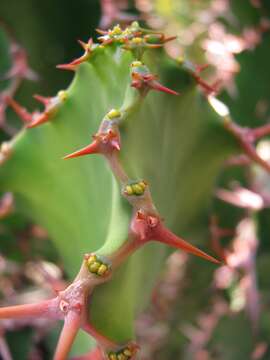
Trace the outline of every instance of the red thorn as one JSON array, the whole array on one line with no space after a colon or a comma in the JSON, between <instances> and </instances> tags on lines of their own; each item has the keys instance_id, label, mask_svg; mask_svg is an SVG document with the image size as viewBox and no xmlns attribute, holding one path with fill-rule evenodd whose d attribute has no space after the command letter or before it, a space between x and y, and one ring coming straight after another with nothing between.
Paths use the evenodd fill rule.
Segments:
<instances>
[{"instance_id":1,"label":"red thorn","mask_svg":"<svg viewBox=\"0 0 270 360\"><path fill-rule=\"evenodd\" d=\"M195 64L196 71L199 73L200 73L206 69L210 66L209 64L197 65Z\"/></svg>"},{"instance_id":2,"label":"red thorn","mask_svg":"<svg viewBox=\"0 0 270 360\"><path fill-rule=\"evenodd\" d=\"M82 47L85 51L89 51L93 43L93 39L91 37L86 44L85 42L84 42L80 40L78 40L78 42Z\"/></svg>"},{"instance_id":3,"label":"red thorn","mask_svg":"<svg viewBox=\"0 0 270 360\"><path fill-rule=\"evenodd\" d=\"M99 133L93 136L94 140L91 144L85 147L84 148L64 157L64 159L72 158L89 154L99 153L104 154L113 153L111 152L115 150L119 151L120 149L120 141L119 134L112 130L110 130L105 133Z\"/></svg>"},{"instance_id":4,"label":"red thorn","mask_svg":"<svg viewBox=\"0 0 270 360\"><path fill-rule=\"evenodd\" d=\"M7 97L6 101L12 108L16 113L23 121L27 123L33 121L32 114L30 113L24 108L20 105L13 99L11 97Z\"/></svg>"},{"instance_id":5,"label":"red thorn","mask_svg":"<svg viewBox=\"0 0 270 360\"><path fill-rule=\"evenodd\" d=\"M131 229L137 237L140 242L145 242L153 240L163 243L176 248L205 259L214 263L219 264L222 262L207 254L198 248L192 245L174 234L164 226L160 218L156 215L149 215L142 212L138 211L133 219L131 225Z\"/></svg>"},{"instance_id":6,"label":"red thorn","mask_svg":"<svg viewBox=\"0 0 270 360\"><path fill-rule=\"evenodd\" d=\"M172 36L164 39L164 43L175 40L176 38L177 40L177 36Z\"/></svg>"},{"instance_id":7,"label":"red thorn","mask_svg":"<svg viewBox=\"0 0 270 360\"><path fill-rule=\"evenodd\" d=\"M103 35L103 36L108 34L108 32L98 28L95 29L98 34Z\"/></svg>"},{"instance_id":8,"label":"red thorn","mask_svg":"<svg viewBox=\"0 0 270 360\"><path fill-rule=\"evenodd\" d=\"M87 43L83 42L83 41L79 39L77 40L78 42L85 51L87 48Z\"/></svg>"},{"instance_id":9,"label":"red thorn","mask_svg":"<svg viewBox=\"0 0 270 360\"><path fill-rule=\"evenodd\" d=\"M96 140L94 140L91 144L83 148L68 155L63 158L63 159L67 160L66 159L74 158L86 155L91 154L99 153L99 142Z\"/></svg>"},{"instance_id":10,"label":"red thorn","mask_svg":"<svg viewBox=\"0 0 270 360\"><path fill-rule=\"evenodd\" d=\"M221 262L213 257L207 254L198 248L192 245L181 238L172 233L172 232L164 227L163 228L162 226L158 235L160 236L156 239L159 241L167 244L174 247L182 250L186 252L205 259L209 261L217 264L221 264Z\"/></svg>"},{"instance_id":11,"label":"red thorn","mask_svg":"<svg viewBox=\"0 0 270 360\"><path fill-rule=\"evenodd\" d=\"M111 38L106 40L102 39L99 38L98 40L102 42L102 45L108 45L112 43L113 43L113 39L111 39Z\"/></svg>"},{"instance_id":12,"label":"red thorn","mask_svg":"<svg viewBox=\"0 0 270 360\"><path fill-rule=\"evenodd\" d=\"M45 300L38 303L19 305L5 307L1 307L0 310L0 319L6 319L33 318L38 318L43 317L52 318L56 317L56 315L54 309L54 299L50 299L52 300Z\"/></svg>"},{"instance_id":13,"label":"red thorn","mask_svg":"<svg viewBox=\"0 0 270 360\"><path fill-rule=\"evenodd\" d=\"M44 105L46 106L50 103L51 99L52 98L42 96L37 94L36 94L32 96L34 97L33 98L40 102Z\"/></svg>"},{"instance_id":14,"label":"red thorn","mask_svg":"<svg viewBox=\"0 0 270 360\"><path fill-rule=\"evenodd\" d=\"M35 118L32 122L27 125L27 128L33 128L38 126L49 121L50 117L48 113L45 111L46 112L42 113Z\"/></svg>"},{"instance_id":15,"label":"red thorn","mask_svg":"<svg viewBox=\"0 0 270 360\"><path fill-rule=\"evenodd\" d=\"M147 47L151 49L155 49L163 47L163 44L147 44Z\"/></svg>"},{"instance_id":16,"label":"red thorn","mask_svg":"<svg viewBox=\"0 0 270 360\"><path fill-rule=\"evenodd\" d=\"M203 88L203 91L204 89L207 95L208 95L216 92L217 90L215 86L217 86L217 84L211 85L207 84L201 77L196 74L194 74L192 75L198 84L199 85Z\"/></svg>"},{"instance_id":17,"label":"red thorn","mask_svg":"<svg viewBox=\"0 0 270 360\"><path fill-rule=\"evenodd\" d=\"M63 70L74 71L76 70L76 66L73 65L73 62L66 64L60 64L55 67L58 69Z\"/></svg>"},{"instance_id":18,"label":"red thorn","mask_svg":"<svg viewBox=\"0 0 270 360\"><path fill-rule=\"evenodd\" d=\"M62 64L55 66L59 69L64 70L75 71L77 66L86 61L91 51L91 47L93 43L93 39L91 37L86 44L84 41L78 40L79 43L85 51L85 53L80 57L74 60L67 64Z\"/></svg>"},{"instance_id":19,"label":"red thorn","mask_svg":"<svg viewBox=\"0 0 270 360\"><path fill-rule=\"evenodd\" d=\"M111 141L111 143L112 147L118 151L120 151L120 145L118 139L115 139Z\"/></svg>"},{"instance_id":20,"label":"red thorn","mask_svg":"<svg viewBox=\"0 0 270 360\"><path fill-rule=\"evenodd\" d=\"M149 86L155 90L163 92L174 95L180 95L180 93L166 87L162 85L159 82L155 81L151 81L153 82L149 82Z\"/></svg>"}]
</instances>

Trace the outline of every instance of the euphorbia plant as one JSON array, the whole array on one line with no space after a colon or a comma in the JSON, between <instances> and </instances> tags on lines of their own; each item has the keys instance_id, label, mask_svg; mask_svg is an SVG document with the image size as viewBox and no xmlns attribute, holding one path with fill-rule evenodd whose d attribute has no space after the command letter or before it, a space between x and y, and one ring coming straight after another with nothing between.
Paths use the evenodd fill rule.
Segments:
<instances>
[{"instance_id":1,"label":"euphorbia plant","mask_svg":"<svg viewBox=\"0 0 270 360\"><path fill-rule=\"evenodd\" d=\"M66 359L79 329L83 329L95 339L100 348L87 358L107 358L113 360L135 359L139 348L136 344L133 324L135 315L147 302L155 279L159 273L166 255L165 244L216 263L220 262L177 235L197 226L211 196L212 186L221 165L227 156L237 151L238 145L231 133L236 136L243 148L252 159L264 165L263 160L254 154L250 138L243 138L241 128L234 127L226 111L220 117L209 105L206 97L216 90L200 78L197 67L182 59L170 60L160 47L174 38L166 38L162 33L143 28L136 21L124 30L119 25L101 34L96 45L91 38L87 43L80 42L85 52L81 57L57 67L75 72L75 77L70 87L51 98L36 96L45 106L45 111L30 113L20 105L7 93L2 99L24 120L25 126L14 139L2 145L1 160L1 189L14 192L20 210L47 228L62 257L69 277L75 277L69 286L51 299L37 303L0 308L0 318L39 317L63 320L64 324L54 356L55 360ZM94 153L93 158L72 159ZM217 107L222 106L210 97L211 102ZM197 89L196 82L203 90L203 94ZM94 140L88 145L91 134ZM150 241L158 243L145 246Z\"/></svg>"}]
</instances>

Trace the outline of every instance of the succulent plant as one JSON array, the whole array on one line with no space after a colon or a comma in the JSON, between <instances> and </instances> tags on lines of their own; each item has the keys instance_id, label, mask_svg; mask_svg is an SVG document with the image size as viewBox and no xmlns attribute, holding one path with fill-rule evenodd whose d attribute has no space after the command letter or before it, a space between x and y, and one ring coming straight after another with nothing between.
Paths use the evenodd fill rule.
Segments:
<instances>
[{"instance_id":1,"label":"succulent plant","mask_svg":"<svg viewBox=\"0 0 270 360\"><path fill-rule=\"evenodd\" d=\"M50 98L35 96L44 106L44 110L30 113L15 101L12 94L3 94L4 104L11 107L23 121L24 127L13 139L2 144L0 156L0 190L14 193L17 208L31 219L46 228L60 254L71 284L53 298L37 303L0 308L0 318L41 317L65 321L54 356L55 360L66 359L80 328L95 340L98 346L87 358L118 360L136 359L138 350L133 322L137 313L143 309L149 300L153 286L163 268L171 247L193 254L216 264L221 262L190 243L204 238L199 236L211 199L213 186L225 159L242 148L251 159L269 170L269 165L258 155L252 145L255 140L268 132L268 127L254 130L242 128L231 120L226 107L214 97L215 89L200 78L200 68L185 59L170 59L163 49L164 43L174 40L158 31L142 28L136 21L124 29L118 25L107 31L101 30L97 45L91 38L87 43L79 42L85 53L80 57L58 68L75 72L71 85ZM205 263L199 259L201 272ZM94 344L84 337L82 341ZM182 235L191 241L184 241ZM200 243L206 249L207 243Z\"/></svg>"}]
</instances>

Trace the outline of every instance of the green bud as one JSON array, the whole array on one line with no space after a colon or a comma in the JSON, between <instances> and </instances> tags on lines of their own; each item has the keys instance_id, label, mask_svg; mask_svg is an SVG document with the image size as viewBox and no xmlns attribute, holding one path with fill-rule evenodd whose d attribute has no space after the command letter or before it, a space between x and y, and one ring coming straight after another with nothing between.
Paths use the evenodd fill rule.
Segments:
<instances>
[{"instance_id":1,"label":"green bud","mask_svg":"<svg viewBox=\"0 0 270 360\"><path fill-rule=\"evenodd\" d=\"M110 110L107 114L107 117L112 120L112 119L117 118L121 116L121 112L120 111L116 109L114 109Z\"/></svg>"},{"instance_id":2,"label":"green bud","mask_svg":"<svg viewBox=\"0 0 270 360\"><path fill-rule=\"evenodd\" d=\"M133 186L132 184L132 188L135 195L142 195L144 193L144 189L138 184L134 184Z\"/></svg>"},{"instance_id":3,"label":"green bud","mask_svg":"<svg viewBox=\"0 0 270 360\"><path fill-rule=\"evenodd\" d=\"M104 264L101 264L101 265L97 271L97 273L99 276L103 276L108 270L108 266Z\"/></svg>"},{"instance_id":4,"label":"green bud","mask_svg":"<svg viewBox=\"0 0 270 360\"><path fill-rule=\"evenodd\" d=\"M97 261L96 261L92 263L88 266L89 271L92 273L96 273L97 271L101 265L101 263Z\"/></svg>"}]
</instances>

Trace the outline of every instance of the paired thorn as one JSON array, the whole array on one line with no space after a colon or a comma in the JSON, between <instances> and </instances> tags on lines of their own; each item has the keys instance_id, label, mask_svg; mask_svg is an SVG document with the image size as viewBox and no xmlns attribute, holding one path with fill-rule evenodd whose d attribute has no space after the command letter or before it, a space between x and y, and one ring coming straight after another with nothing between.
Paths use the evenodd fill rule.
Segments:
<instances>
[{"instance_id":1,"label":"paired thorn","mask_svg":"<svg viewBox=\"0 0 270 360\"><path fill-rule=\"evenodd\" d=\"M24 49L17 44L13 43L10 50L12 59L12 63L13 63L11 68L0 80L6 80L14 78L26 79L34 81L38 79L38 75L29 67L27 53Z\"/></svg>"},{"instance_id":2,"label":"paired thorn","mask_svg":"<svg viewBox=\"0 0 270 360\"><path fill-rule=\"evenodd\" d=\"M255 141L264 136L268 135L270 132L270 124L267 124L261 127L256 129L244 128L239 126L235 123L227 116L225 119L224 124L225 128L233 134L237 140L247 156L256 163L260 165L268 172L270 172L270 163L258 154L254 145Z\"/></svg>"},{"instance_id":3,"label":"paired thorn","mask_svg":"<svg viewBox=\"0 0 270 360\"><path fill-rule=\"evenodd\" d=\"M24 123L26 123L27 128L33 128L38 126L51 120L52 117L56 112L61 104L67 99L67 92L62 90L58 92L57 96L53 97L46 97L39 95L35 94L33 97L38 101L42 103L45 107L45 109L42 113L38 111L35 111L32 113L29 112L11 97L7 97L7 102Z\"/></svg>"},{"instance_id":4,"label":"paired thorn","mask_svg":"<svg viewBox=\"0 0 270 360\"><path fill-rule=\"evenodd\" d=\"M27 109L23 107L16 101L12 98L11 97L7 97L7 104L11 107L24 123L30 123L33 119L33 114L27 111Z\"/></svg>"},{"instance_id":5,"label":"paired thorn","mask_svg":"<svg viewBox=\"0 0 270 360\"><path fill-rule=\"evenodd\" d=\"M41 103L45 106L48 106L50 104L51 100L51 98L50 97L46 97L36 94L35 95L34 93L33 98Z\"/></svg>"},{"instance_id":6,"label":"paired thorn","mask_svg":"<svg viewBox=\"0 0 270 360\"><path fill-rule=\"evenodd\" d=\"M163 92L174 95L179 95L179 93L175 91L164 86L157 81L157 76L150 73L148 69L142 62L138 61L134 61L131 65L131 75L132 79L131 86L139 90L143 95L147 94L148 91L152 89L154 90Z\"/></svg>"},{"instance_id":7,"label":"paired thorn","mask_svg":"<svg viewBox=\"0 0 270 360\"><path fill-rule=\"evenodd\" d=\"M59 69L66 70L75 71L80 64L88 60L90 57L94 48L93 45L93 40L91 37L86 44L84 41L78 40L79 43L84 50L85 52L82 56L74 60L67 64L60 64L56 66Z\"/></svg>"},{"instance_id":8,"label":"paired thorn","mask_svg":"<svg viewBox=\"0 0 270 360\"><path fill-rule=\"evenodd\" d=\"M115 130L110 129L106 132L100 132L93 136L93 142L89 145L64 157L64 159L69 159L91 154L110 154L115 151L120 151L120 137L119 132Z\"/></svg>"},{"instance_id":9,"label":"paired thorn","mask_svg":"<svg viewBox=\"0 0 270 360\"><path fill-rule=\"evenodd\" d=\"M137 211L133 217L131 224L131 230L135 237L139 242L145 242L154 240L168 245L179 249L217 264L220 264L220 261L209 255L204 252L198 248L190 244L181 238L177 236L165 227L161 220L158 216L150 214L141 211Z\"/></svg>"},{"instance_id":10,"label":"paired thorn","mask_svg":"<svg viewBox=\"0 0 270 360\"><path fill-rule=\"evenodd\" d=\"M262 137L266 136L270 134L270 125L269 123L257 128L251 129L253 128L242 127L235 123L230 116L229 110L227 106L219 100L213 96L209 96L208 100L210 104L217 113L221 116L223 123L224 128L228 130L235 138L238 142L247 157L251 160L259 165L263 168L268 172L270 172L270 164L267 157L261 155L256 149L254 144ZM240 164L248 164L247 158L242 156L240 159ZM236 162L236 164L239 163L239 157Z\"/></svg>"},{"instance_id":11,"label":"paired thorn","mask_svg":"<svg viewBox=\"0 0 270 360\"><path fill-rule=\"evenodd\" d=\"M67 97L67 92L63 90L60 90L55 97L44 97L40 95L34 95L34 98L45 106L45 109L43 113L35 113L34 112L32 121L27 125L27 128L33 128L43 124L51 120L51 119L55 114L59 108L59 107L62 103L66 101Z\"/></svg>"},{"instance_id":12,"label":"paired thorn","mask_svg":"<svg viewBox=\"0 0 270 360\"><path fill-rule=\"evenodd\" d=\"M218 87L220 82L218 81L211 85L204 81L199 74L209 67L209 64L205 64L201 65L194 64L190 61L181 57L177 60L182 67L189 72L189 74L193 77L196 82L202 89L207 96L210 95L214 94L218 92Z\"/></svg>"}]
</instances>

